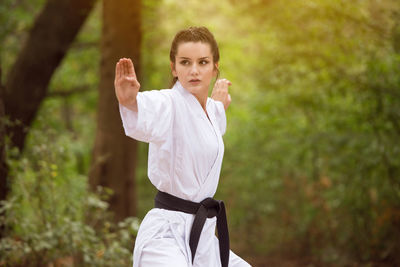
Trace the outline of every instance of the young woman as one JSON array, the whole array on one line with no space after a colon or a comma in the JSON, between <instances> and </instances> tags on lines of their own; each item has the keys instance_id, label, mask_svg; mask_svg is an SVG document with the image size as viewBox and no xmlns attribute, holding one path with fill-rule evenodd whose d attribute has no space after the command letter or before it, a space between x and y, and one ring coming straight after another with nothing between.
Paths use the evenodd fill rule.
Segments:
<instances>
[{"instance_id":1,"label":"young woman","mask_svg":"<svg viewBox=\"0 0 400 267\"><path fill-rule=\"evenodd\" d=\"M140 85L136 77L132 61L126 58L120 59L116 66L115 89L120 106L120 113L126 135L140 141L149 142L148 176L151 182L159 191L155 199L155 208L149 211L142 222L136 239L132 266L168 266L175 267L198 266L250 266L246 262L229 250L229 240L224 203L213 199L218 184L224 149L222 137L226 129L225 111L231 102L228 87L231 83L225 79L217 79L210 99L207 95L213 77L218 77L219 49L213 36L206 27L192 27L177 33L172 43L170 54L171 68L174 77L172 89L168 89L139 92ZM217 227L218 239L214 234Z\"/></svg>"}]
</instances>

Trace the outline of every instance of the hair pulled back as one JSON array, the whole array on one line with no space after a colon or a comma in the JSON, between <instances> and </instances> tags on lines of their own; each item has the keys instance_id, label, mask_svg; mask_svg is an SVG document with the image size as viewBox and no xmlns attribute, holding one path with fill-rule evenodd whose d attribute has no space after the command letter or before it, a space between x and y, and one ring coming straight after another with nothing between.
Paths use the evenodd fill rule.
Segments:
<instances>
[{"instance_id":1,"label":"hair pulled back","mask_svg":"<svg viewBox=\"0 0 400 267\"><path fill-rule=\"evenodd\" d=\"M178 48L181 43L192 42L201 42L210 45L211 51L213 58L213 64L218 63L220 58L218 45L212 33L204 26L197 27L192 27L179 31L175 36L172 42L170 52L170 60L175 66L175 58L178 51ZM171 88L179 78L174 76L171 85ZM219 69L216 77L218 78L219 74Z\"/></svg>"}]
</instances>

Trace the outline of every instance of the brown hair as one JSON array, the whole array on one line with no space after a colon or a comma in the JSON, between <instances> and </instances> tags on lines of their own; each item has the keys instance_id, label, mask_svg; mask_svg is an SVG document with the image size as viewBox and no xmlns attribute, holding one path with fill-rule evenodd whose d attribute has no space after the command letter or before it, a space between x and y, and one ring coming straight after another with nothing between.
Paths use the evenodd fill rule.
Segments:
<instances>
[{"instance_id":1,"label":"brown hair","mask_svg":"<svg viewBox=\"0 0 400 267\"><path fill-rule=\"evenodd\" d=\"M178 51L179 44L187 42L201 42L210 45L212 56L213 54L213 62L214 64L219 62L219 49L216 41L212 33L205 27L201 26L202 27L190 27L187 29L182 30L177 33L174 38L171 45L170 56L170 61L175 65L175 57ZM178 79L177 77L173 77L171 84L171 88L175 84ZM219 71L217 68L217 79L219 76Z\"/></svg>"}]
</instances>

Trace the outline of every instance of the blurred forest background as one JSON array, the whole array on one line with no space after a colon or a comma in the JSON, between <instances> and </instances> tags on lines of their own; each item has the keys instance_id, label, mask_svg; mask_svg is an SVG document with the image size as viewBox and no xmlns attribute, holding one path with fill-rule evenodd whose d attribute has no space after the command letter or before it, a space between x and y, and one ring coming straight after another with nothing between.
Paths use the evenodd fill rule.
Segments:
<instances>
[{"instance_id":1,"label":"blurred forest background","mask_svg":"<svg viewBox=\"0 0 400 267\"><path fill-rule=\"evenodd\" d=\"M124 137L113 88L115 62L121 57L133 58L142 90L168 88L171 78L169 66L169 48L176 31L194 25L206 25L214 34L220 46L221 59L220 64L221 76L231 80L232 103L227 113L228 129L224 139L226 148L220 183L216 198L226 201L232 249L255 266L400 266L400 2L396 0L253 0L185 1L163 0L1 0L0 5L0 139L0 266L130 266L135 237L140 221L152 206L155 190L147 178L147 146Z\"/></svg>"}]
</instances>

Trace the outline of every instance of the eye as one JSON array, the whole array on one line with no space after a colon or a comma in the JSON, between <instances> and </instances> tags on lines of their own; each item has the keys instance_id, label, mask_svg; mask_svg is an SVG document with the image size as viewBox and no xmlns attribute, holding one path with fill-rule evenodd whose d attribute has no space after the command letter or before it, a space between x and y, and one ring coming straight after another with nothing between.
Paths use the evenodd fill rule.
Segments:
<instances>
[{"instance_id":1,"label":"eye","mask_svg":"<svg viewBox=\"0 0 400 267\"><path fill-rule=\"evenodd\" d=\"M209 63L209 61L207 60L201 60L200 63L201 65L205 65Z\"/></svg>"},{"instance_id":2,"label":"eye","mask_svg":"<svg viewBox=\"0 0 400 267\"><path fill-rule=\"evenodd\" d=\"M184 60L180 61L180 64L183 65L188 65L189 63L189 61L187 60Z\"/></svg>"}]
</instances>

